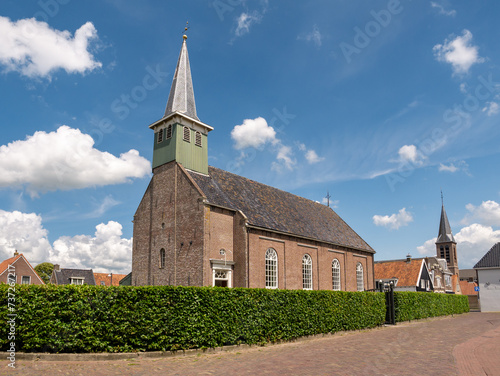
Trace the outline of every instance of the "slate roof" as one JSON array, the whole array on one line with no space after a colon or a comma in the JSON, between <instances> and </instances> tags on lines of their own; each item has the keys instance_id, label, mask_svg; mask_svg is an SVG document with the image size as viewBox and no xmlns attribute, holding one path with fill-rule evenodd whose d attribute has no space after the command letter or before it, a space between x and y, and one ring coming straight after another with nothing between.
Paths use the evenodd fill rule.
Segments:
<instances>
[{"instance_id":1,"label":"slate roof","mask_svg":"<svg viewBox=\"0 0 500 376\"><path fill-rule=\"evenodd\" d=\"M258 227L338 245L375 253L372 248L330 208L324 205L278 189L214 167L209 166L209 176L190 171L188 172L206 197L209 203L235 210L240 210L248 219L248 224Z\"/></svg>"},{"instance_id":2,"label":"slate roof","mask_svg":"<svg viewBox=\"0 0 500 376\"><path fill-rule=\"evenodd\" d=\"M126 276L125 274L117 274L113 273L111 278L110 273L94 273L95 285L100 286L100 285L111 286L111 281L113 286L119 286L119 284L120 280Z\"/></svg>"},{"instance_id":3,"label":"slate roof","mask_svg":"<svg viewBox=\"0 0 500 376\"><path fill-rule=\"evenodd\" d=\"M443 204L442 207L440 222L439 231L436 243L456 242L453 236L452 232L451 227L448 220L444 206Z\"/></svg>"},{"instance_id":4,"label":"slate roof","mask_svg":"<svg viewBox=\"0 0 500 376\"><path fill-rule=\"evenodd\" d=\"M53 271L56 280L56 284L61 285L71 284L71 278L75 277L76 278L84 278L84 284L91 285L96 285L94 275L92 269L62 269L58 270Z\"/></svg>"},{"instance_id":5,"label":"slate roof","mask_svg":"<svg viewBox=\"0 0 500 376\"><path fill-rule=\"evenodd\" d=\"M412 259L409 263L405 260L383 261L378 261L374 263L375 280L380 280L398 278L398 281L395 287L414 287L418 285L420 272L423 266L421 265L425 262L424 259Z\"/></svg>"},{"instance_id":6,"label":"slate roof","mask_svg":"<svg viewBox=\"0 0 500 376\"><path fill-rule=\"evenodd\" d=\"M474 267L475 268L500 267L500 242L494 245L476 264Z\"/></svg>"},{"instance_id":7,"label":"slate roof","mask_svg":"<svg viewBox=\"0 0 500 376\"><path fill-rule=\"evenodd\" d=\"M173 113L178 112L182 113L194 119L199 121L196 112L194 93L191 74L188 54L186 42L186 38L184 38L174 76L164 116L166 117Z\"/></svg>"}]
</instances>

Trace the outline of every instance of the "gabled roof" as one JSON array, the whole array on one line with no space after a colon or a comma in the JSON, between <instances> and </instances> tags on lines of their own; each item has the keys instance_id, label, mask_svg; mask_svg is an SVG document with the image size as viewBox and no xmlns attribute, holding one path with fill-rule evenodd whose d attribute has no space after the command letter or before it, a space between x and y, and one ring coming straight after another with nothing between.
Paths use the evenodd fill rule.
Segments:
<instances>
[{"instance_id":1,"label":"gabled roof","mask_svg":"<svg viewBox=\"0 0 500 376\"><path fill-rule=\"evenodd\" d=\"M91 285L95 285L95 281L94 276L92 269L69 269L65 269L55 270L53 272L56 280L56 284L60 285L71 284L71 278L84 278L84 284Z\"/></svg>"},{"instance_id":2,"label":"gabled roof","mask_svg":"<svg viewBox=\"0 0 500 376\"><path fill-rule=\"evenodd\" d=\"M443 204L442 207L440 222L439 231L436 243L441 243L452 242L456 243L456 242L453 236L452 232L446 213L444 206Z\"/></svg>"},{"instance_id":3,"label":"gabled roof","mask_svg":"<svg viewBox=\"0 0 500 376\"><path fill-rule=\"evenodd\" d=\"M480 268L500 267L500 242L494 245L476 264L473 269Z\"/></svg>"},{"instance_id":4,"label":"gabled roof","mask_svg":"<svg viewBox=\"0 0 500 376\"><path fill-rule=\"evenodd\" d=\"M19 259L23 259L37 278L39 279L42 284L46 284L34 269L24 255L21 253L3 261L3 262L0 263L0 275L1 275L8 270L8 266L13 264L19 261Z\"/></svg>"},{"instance_id":5,"label":"gabled roof","mask_svg":"<svg viewBox=\"0 0 500 376\"><path fill-rule=\"evenodd\" d=\"M374 262L375 280L383 280L397 278L398 280L396 287L413 287L418 286L421 272L425 264L425 259L412 259L410 263L405 260L380 261Z\"/></svg>"},{"instance_id":6,"label":"gabled roof","mask_svg":"<svg viewBox=\"0 0 500 376\"><path fill-rule=\"evenodd\" d=\"M188 54L186 42L186 37L184 37L172 84L164 116L166 117L173 113L178 112L186 115L199 121L196 112L194 93L192 81Z\"/></svg>"},{"instance_id":7,"label":"gabled roof","mask_svg":"<svg viewBox=\"0 0 500 376\"><path fill-rule=\"evenodd\" d=\"M209 176L190 171L187 171L207 199L210 204L242 212L248 219L248 224L252 226L342 246L374 253L372 248L330 208L324 205L255 181L209 166Z\"/></svg>"},{"instance_id":8,"label":"gabled roof","mask_svg":"<svg viewBox=\"0 0 500 376\"><path fill-rule=\"evenodd\" d=\"M95 284L98 286L102 285L109 286L111 285L111 281L113 286L119 286L119 281L127 275L121 274L117 274L113 273L112 276L108 273L92 273L94 274Z\"/></svg>"}]
</instances>

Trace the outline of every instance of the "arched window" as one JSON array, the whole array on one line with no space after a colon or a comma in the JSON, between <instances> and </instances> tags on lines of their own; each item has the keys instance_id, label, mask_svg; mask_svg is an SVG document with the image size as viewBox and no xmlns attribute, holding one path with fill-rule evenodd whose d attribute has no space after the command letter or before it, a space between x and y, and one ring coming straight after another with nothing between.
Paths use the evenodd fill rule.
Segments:
<instances>
[{"instance_id":1,"label":"arched window","mask_svg":"<svg viewBox=\"0 0 500 376\"><path fill-rule=\"evenodd\" d=\"M168 139L172 137L172 126L171 124L167 126L166 131L166 138Z\"/></svg>"},{"instance_id":2,"label":"arched window","mask_svg":"<svg viewBox=\"0 0 500 376\"><path fill-rule=\"evenodd\" d=\"M187 142L190 142L190 131L189 127L185 126L184 125L183 134L183 140Z\"/></svg>"},{"instance_id":3,"label":"arched window","mask_svg":"<svg viewBox=\"0 0 500 376\"><path fill-rule=\"evenodd\" d=\"M202 145L202 136L200 132L198 130L195 134L195 145L201 147Z\"/></svg>"},{"instance_id":4,"label":"arched window","mask_svg":"<svg viewBox=\"0 0 500 376\"><path fill-rule=\"evenodd\" d=\"M363 267L361 263L359 262L358 261L356 268L357 289L359 291L364 291L364 280Z\"/></svg>"},{"instance_id":5,"label":"arched window","mask_svg":"<svg viewBox=\"0 0 500 376\"><path fill-rule=\"evenodd\" d=\"M277 254L275 250L270 248L266 251L265 258L265 287L272 289L278 288L278 279L277 258Z\"/></svg>"},{"instance_id":6,"label":"arched window","mask_svg":"<svg viewBox=\"0 0 500 376\"><path fill-rule=\"evenodd\" d=\"M164 268L165 266L165 261L166 257L165 250L163 247L160 251L160 268Z\"/></svg>"},{"instance_id":7,"label":"arched window","mask_svg":"<svg viewBox=\"0 0 500 376\"><path fill-rule=\"evenodd\" d=\"M332 289L335 291L339 291L341 290L340 277L340 264L337 258L332 261Z\"/></svg>"},{"instance_id":8,"label":"arched window","mask_svg":"<svg viewBox=\"0 0 500 376\"><path fill-rule=\"evenodd\" d=\"M305 290L312 290L313 287L312 282L312 260L310 255L306 254L303 256L302 263L303 288Z\"/></svg>"},{"instance_id":9,"label":"arched window","mask_svg":"<svg viewBox=\"0 0 500 376\"><path fill-rule=\"evenodd\" d=\"M164 132L163 128L161 129L160 129L158 133L157 142L159 143L163 141L163 132Z\"/></svg>"}]
</instances>

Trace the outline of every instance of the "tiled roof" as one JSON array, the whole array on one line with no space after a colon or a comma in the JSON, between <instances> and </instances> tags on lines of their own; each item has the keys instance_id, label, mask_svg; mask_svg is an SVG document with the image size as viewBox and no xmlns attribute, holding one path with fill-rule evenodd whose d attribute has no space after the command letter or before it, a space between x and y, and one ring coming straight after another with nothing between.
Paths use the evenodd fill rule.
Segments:
<instances>
[{"instance_id":1,"label":"tiled roof","mask_svg":"<svg viewBox=\"0 0 500 376\"><path fill-rule=\"evenodd\" d=\"M10 265L19 259L22 255L23 254L19 254L15 256L5 260L4 261L0 263L0 274L3 274L8 267Z\"/></svg>"},{"instance_id":2,"label":"tiled roof","mask_svg":"<svg viewBox=\"0 0 500 376\"><path fill-rule=\"evenodd\" d=\"M127 275L123 274L116 274L112 273L112 278L109 273L92 273L94 274L95 284L98 286L102 285L109 286L111 285L111 278L113 286L119 286L119 281Z\"/></svg>"},{"instance_id":3,"label":"tiled roof","mask_svg":"<svg viewBox=\"0 0 500 376\"><path fill-rule=\"evenodd\" d=\"M71 284L71 278L84 278L84 284L91 285L95 285L95 281L94 276L92 269L62 269L58 270L54 270L53 272L56 278L56 284L60 285Z\"/></svg>"},{"instance_id":4,"label":"tiled roof","mask_svg":"<svg viewBox=\"0 0 500 376\"><path fill-rule=\"evenodd\" d=\"M209 176L189 171L188 172L206 197L209 203L235 210L240 210L248 219L249 225L290 234L329 243L370 252L375 252L368 244L329 207L275 188L228 172L214 167L209 166Z\"/></svg>"},{"instance_id":5,"label":"tiled roof","mask_svg":"<svg viewBox=\"0 0 500 376\"><path fill-rule=\"evenodd\" d=\"M479 293L475 291L473 289L479 285L475 282L461 281L459 281L461 293L464 295L476 295Z\"/></svg>"},{"instance_id":6,"label":"tiled roof","mask_svg":"<svg viewBox=\"0 0 500 376\"><path fill-rule=\"evenodd\" d=\"M417 286L419 282L418 280L424 259L412 259L409 263L405 260L383 261L374 262L375 276L375 280L398 278L397 287L402 287Z\"/></svg>"},{"instance_id":7,"label":"tiled roof","mask_svg":"<svg viewBox=\"0 0 500 376\"><path fill-rule=\"evenodd\" d=\"M475 268L497 267L500 267L500 242L494 245L479 261L474 267Z\"/></svg>"}]
</instances>

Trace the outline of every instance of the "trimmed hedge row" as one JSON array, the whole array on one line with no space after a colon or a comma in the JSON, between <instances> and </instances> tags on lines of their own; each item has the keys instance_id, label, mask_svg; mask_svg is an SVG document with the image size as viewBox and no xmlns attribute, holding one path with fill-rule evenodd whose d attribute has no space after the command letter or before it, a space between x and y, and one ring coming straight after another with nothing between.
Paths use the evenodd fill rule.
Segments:
<instances>
[{"instance_id":1,"label":"trimmed hedge row","mask_svg":"<svg viewBox=\"0 0 500 376\"><path fill-rule=\"evenodd\" d=\"M385 319L385 299L383 294L370 292L314 291L195 287L150 286L146 287L57 286L53 285L39 286L16 285L15 343L18 351L34 352L110 352L171 350L212 347L242 343L255 344L285 340L315 334L374 327L382 324ZM7 319L7 285L1 285L0 290L0 315ZM8 349L10 325L0 325L0 342L2 351Z\"/></svg>"},{"instance_id":2,"label":"trimmed hedge row","mask_svg":"<svg viewBox=\"0 0 500 376\"><path fill-rule=\"evenodd\" d=\"M430 317L464 313L469 311L468 297L465 295L457 295L434 293L418 292L394 292L395 310L395 314L396 322L406 321Z\"/></svg>"}]
</instances>

